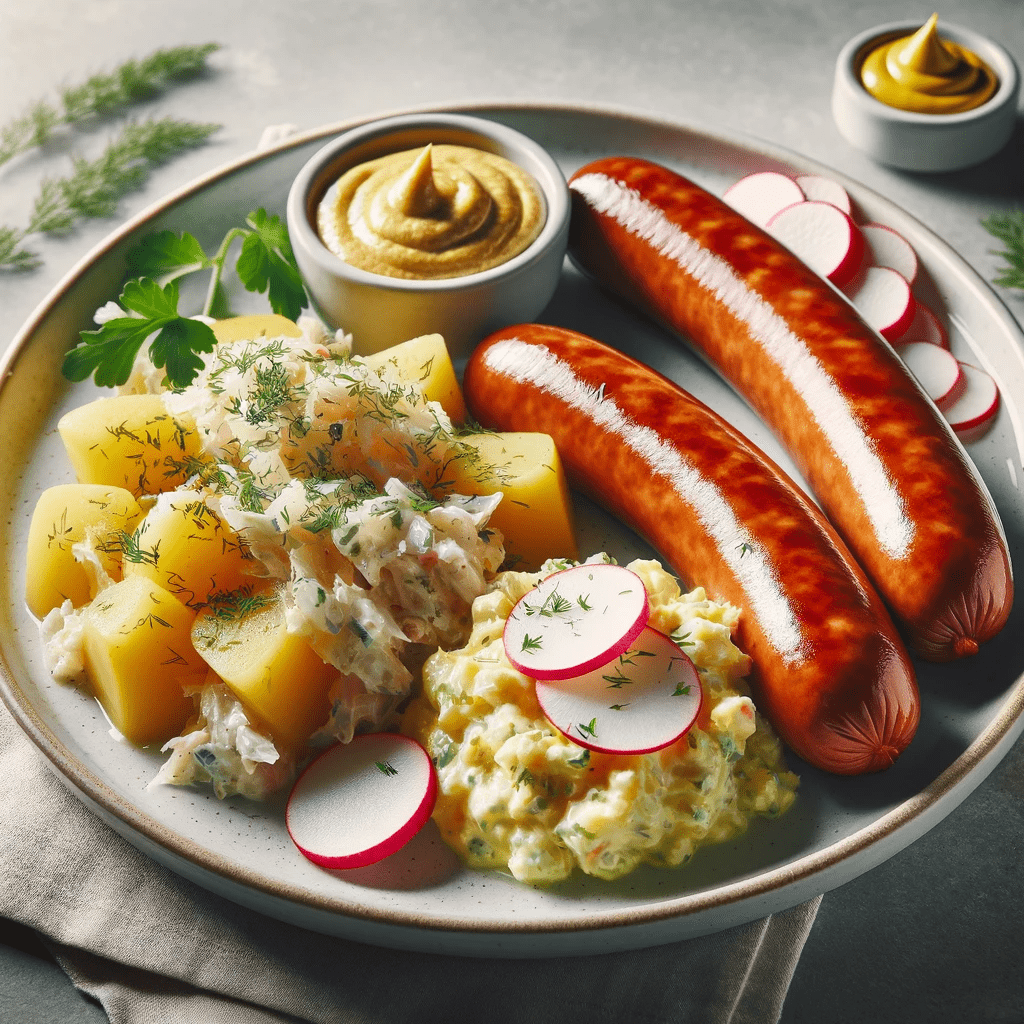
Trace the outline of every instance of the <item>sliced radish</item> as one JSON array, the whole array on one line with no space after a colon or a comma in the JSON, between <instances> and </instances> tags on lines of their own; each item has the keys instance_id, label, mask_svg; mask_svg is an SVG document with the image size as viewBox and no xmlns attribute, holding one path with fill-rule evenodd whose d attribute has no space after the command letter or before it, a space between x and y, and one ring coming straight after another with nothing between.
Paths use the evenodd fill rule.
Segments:
<instances>
[{"instance_id":1,"label":"sliced radish","mask_svg":"<svg viewBox=\"0 0 1024 1024\"><path fill-rule=\"evenodd\" d=\"M859 230L849 216L831 203L805 200L785 208L773 216L766 225L766 230L817 273L841 287L852 279L862 265L864 249Z\"/></svg>"},{"instance_id":2,"label":"sliced radish","mask_svg":"<svg viewBox=\"0 0 1024 1024\"><path fill-rule=\"evenodd\" d=\"M645 627L649 614L649 603L643 580L629 569L618 565L602 563L586 563L552 574L517 602L504 625L503 642L508 659L516 669L536 679L562 679L580 675L607 663L623 652Z\"/></svg>"},{"instance_id":3,"label":"sliced radish","mask_svg":"<svg viewBox=\"0 0 1024 1024\"><path fill-rule=\"evenodd\" d=\"M837 207L848 215L852 215L852 205L849 195L843 187L833 180L818 175L807 174L796 176L795 181L808 200L827 202Z\"/></svg>"},{"instance_id":4,"label":"sliced radish","mask_svg":"<svg viewBox=\"0 0 1024 1024\"><path fill-rule=\"evenodd\" d=\"M286 824L292 840L304 856L320 866L335 869L351 868L373 864L398 850L420 830L433 812L437 791L436 775L430 757L419 743L401 734L377 733L357 736L348 743L332 746L310 763L297 780L287 801Z\"/></svg>"},{"instance_id":5,"label":"sliced radish","mask_svg":"<svg viewBox=\"0 0 1024 1024\"><path fill-rule=\"evenodd\" d=\"M778 172L764 171L748 175L736 182L723 193L722 200L743 216L758 226L765 227L772 216L789 205L803 201L805 197L800 188L792 178Z\"/></svg>"},{"instance_id":6,"label":"sliced radish","mask_svg":"<svg viewBox=\"0 0 1024 1024\"><path fill-rule=\"evenodd\" d=\"M545 715L557 729L580 746L606 753L644 753L660 749L676 741L692 726L700 711L703 699L699 677L690 659L670 637L647 626L630 647L604 666L571 679L536 682L537 699Z\"/></svg>"},{"instance_id":7,"label":"sliced radish","mask_svg":"<svg viewBox=\"0 0 1024 1024\"><path fill-rule=\"evenodd\" d=\"M960 398L943 411L946 419L958 434L971 434L975 436L981 428L987 427L998 409L1000 400L998 388L993 378L983 370L965 363L960 363L965 380L965 386Z\"/></svg>"},{"instance_id":8,"label":"sliced radish","mask_svg":"<svg viewBox=\"0 0 1024 1024\"><path fill-rule=\"evenodd\" d=\"M918 270L918 261L916 253L912 246L895 230L885 225L877 223L867 223L859 226L869 253L870 260L874 265L893 269L897 271L912 285L916 278Z\"/></svg>"},{"instance_id":9,"label":"sliced radish","mask_svg":"<svg viewBox=\"0 0 1024 1024\"><path fill-rule=\"evenodd\" d=\"M935 313L920 301L916 300L914 317L906 331L898 337L894 339L894 343L902 344L913 342L927 342L949 350L950 346L948 333Z\"/></svg>"},{"instance_id":10,"label":"sliced radish","mask_svg":"<svg viewBox=\"0 0 1024 1024\"><path fill-rule=\"evenodd\" d=\"M890 268L873 266L866 269L844 288L845 293L867 323L890 341L903 335L913 320L916 304L908 282L896 271Z\"/></svg>"},{"instance_id":11,"label":"sliced radish","mask_svg":"<svg viewBox=\"0 0 1024 1024\"><path fill-rule=\"evenodd\" d=\"M940 410L947 408L957 400L965 389L966 381L961 365L949 351L939 346L925 342L912 342L895 346L896 351L929 396Z\"/></svg>"}]
</instances>

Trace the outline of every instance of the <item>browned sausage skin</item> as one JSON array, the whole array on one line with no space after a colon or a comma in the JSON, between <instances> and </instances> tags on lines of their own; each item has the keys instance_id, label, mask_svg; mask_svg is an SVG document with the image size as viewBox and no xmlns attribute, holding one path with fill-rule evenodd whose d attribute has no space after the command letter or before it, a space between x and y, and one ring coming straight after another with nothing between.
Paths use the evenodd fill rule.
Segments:
<instances>
[{"instance_id":1,"label":"browned sausage skin","mask_svg":"<svg viewBox=\"0 0 1024 1024\"><path fill-rule=\"evenodd\" d=\"M781 245L702 188L664 167L634 158L615 157L590 163L572 175L573 211L569 254L583 270L689 341L750 404L781 440L821 504L902 625L911 647L926 659L942 661L973 653L1006 624L1014 594L1007 546L996 511L969 457L890 347L860 319L851 305Z\"/></svg>"},{"instance_id":2,"label":"browned sausage skin","mask_svg":"<svg viewBox=\"0 0 1024 1024\"><path fill-rule=\"evenodd\" d=\"M465 370L464 392L471 411L482 424L500 429L544 431L553 435L571 482L644 535L688 585L702 584L712 596L741 608L738 642L753 660L752 677L760 705L790 747L813 765L835 773L854 774L887 768L912 739L919 720L918 690L906 652L884 605L823 515L773 462L719 416L657 372L593 339L556 327L522 325L494 333L475 350Z\"/></svg>"}]
</instances>

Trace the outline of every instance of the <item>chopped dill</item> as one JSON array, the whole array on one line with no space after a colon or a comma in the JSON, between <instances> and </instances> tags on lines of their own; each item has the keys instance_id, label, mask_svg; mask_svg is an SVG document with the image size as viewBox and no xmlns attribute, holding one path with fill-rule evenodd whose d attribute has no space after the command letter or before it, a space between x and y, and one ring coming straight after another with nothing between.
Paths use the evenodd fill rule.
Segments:
<instances>
[{"instance_id":1,"label":"chopped dill","mask_svg":"<svg viewBox=\"0 0 1024 1024\"><path fill-rule=\"evenodd\" d=\"M245 414L245 421L255 426L272 423L280 408L293 399L292 390L289 385L289 374L287 369L282 363L272 362L268 365L256 365L254 369L255 385L249 395L249 405Z\"/></svg>"},{"instance_id":2,"label":"chopped dill","mask_svg":"<svg viewBox=\"0 0 1024 1024\"><path fill-rule=\"evenodd\" d=\"M588 749L584 748L576 758L570 759L567 763L572 766L578 768L584 768L588 766L590 761L591 753Z\"/></svg>"},{"instance_id":3,"label":"chopped dill","mask_svg":"<svg viewBox=\"0 0 1024 1024\"><path fill-rule=\"evenodd\" d=\"M206 604L213 616L220 621L236 621L272 605L277 601L277 595L271 591L254 591L251 586L246 585L235 590L215 592L208 597Z\"/></svg>"},{"instance_id":4,"label":"chopped dill","mask_svg":"<svg viewBox=\"0 0 1024 1024\"><path fill-rule=\"evenodd\" d=\"M133 533L125 531L120 531L116 534L117 542L121 551L123 560L138 564L147 564L157 567L159 560L159 541L150 549L143 546L141 542L141 537L145 530L145 522L141 528Z\"/></svg>"}]
</instances>

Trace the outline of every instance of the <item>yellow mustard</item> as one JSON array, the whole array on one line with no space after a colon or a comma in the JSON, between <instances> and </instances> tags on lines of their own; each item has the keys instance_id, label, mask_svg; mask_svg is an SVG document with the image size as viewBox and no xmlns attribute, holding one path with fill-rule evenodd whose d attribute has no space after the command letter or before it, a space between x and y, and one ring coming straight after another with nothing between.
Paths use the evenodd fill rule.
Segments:
<instances>
[{"instance_id":1,"label":"yellow mustard","mask_svg":"<svg viewBox=\"0 0 1024 1024\"><path fill-rule=\"evenodd\" d=\"M526 170L498 155L468 147L442 144L387 155L351 168L328 190L318 209L318 232L326 247L351 265L373 273L399 278L436 279L465 276L500 265L525 250L541 231L545 217L544 201L538 184Z\"/></svg>"},{"instance_id":2,"label":"yellow mustard","mask_svg":"<svg viewBox=\"0 0 1024 1024\"><path fill-rule=\"evenodd\" d=\"M954 42L939 36L937 29L937 14L933 14L919 30L911 35L888 40L873 49L864 60L861 70L861 81L870 94L887 105L907 111L932 114L953 114L973 109L985 103L995 92L998 86L997 76L979 56Z\"/></svg>"}]
</instances>

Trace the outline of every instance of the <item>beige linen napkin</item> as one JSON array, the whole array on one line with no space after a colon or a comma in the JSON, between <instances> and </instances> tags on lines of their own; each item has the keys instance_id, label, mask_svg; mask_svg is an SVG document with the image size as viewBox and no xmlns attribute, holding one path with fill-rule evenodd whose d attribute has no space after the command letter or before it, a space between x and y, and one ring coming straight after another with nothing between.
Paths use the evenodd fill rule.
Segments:
<instances>
[{"instance_id":1,"label":"beige linen napkin","mask_svg":"<svg viewBox=\"0 0 1024 1024\"><path fill-rule=\"evenodd\" d=\"M5 708L0 710L0 914L39 930L74 983L100 1000L114 1024L267 1024L292 1021L403 1024L466 1020L603 1024L626 1020L643 1024L699 1019L706 1024L770 1024L778 1020L785 994L817 910L819 899L752 924L710 936L646 950L578 958L493 960L393 951L315 934L260 915L208 893L150 861L90 813L59 781Z\"/></svg>"}]
</instances>

